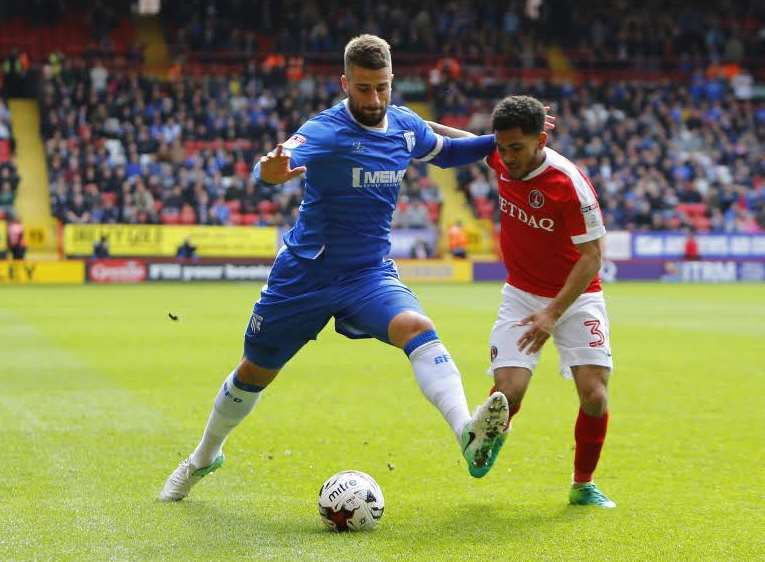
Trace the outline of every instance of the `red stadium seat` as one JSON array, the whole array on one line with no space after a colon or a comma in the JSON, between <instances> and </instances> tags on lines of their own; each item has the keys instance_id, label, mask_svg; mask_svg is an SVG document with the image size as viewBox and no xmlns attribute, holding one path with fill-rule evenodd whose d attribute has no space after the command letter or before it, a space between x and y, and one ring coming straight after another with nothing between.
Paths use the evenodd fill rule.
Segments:
<instances>
[{"instance_id":1,"label":"red stadium seat","mask_svg":"<svg viewBox=\"0 0 765 562\"><path fill-rule=\"evenodd\" d=\"M700 231L710 231L711 221L707 217L702 215L702 216L695 217L692 221L693 227L694 225L695 230Z\"/></svg>"},{"instance_id":2,"label":"red stadium seat","mask_svg":"<svg viewBox=\"0 0 765 562\"><path fill-rule=\"evenodd\" d=\"M232 214L235 213L239 213L239 212L241 208L241 204L240 200L231 200L226 202L226 206L228 207Z\"/></svg>"},{"instance_id":3,"label":"red stadium seat","mask_svg":"<svg viewBox=\"0 0 765 562\"><path fill-rule=\"evenodd\" d=\"M469 116L456 115L446 115L439 121L444 125L456 128L466 129L469 122L470 118Z\"/></svg>"},{"instance_id":4,"label":"red stadium seat","mask_svg":"<svg viewBox=\"0 0 765 562\"><path fill-rule=\"evenodd\" d=\"M196 223L196 214L194 210L189 206L185 205L181 211L179 222L187 225Z\"/></svg>"},{"instance_id":5,"label":"red stadium seat","mask_svg":"<svg viewBox=\"0 0 765 562\"><path fill-rule=\"evenodd\" d=\"M276 211L276 206L273 202L268 200L265 200L260 202L257 206L259 213L263 215L269 215Z\"/></svg>"},{"instance_id":6,"label":"red stadium seat","mask_svg":"<svg viewBox=\"0 0 765 562\"><path fill-rule=\"evenodd\" d=\"M492 201L487 198L483 197L476 197L474 200L474 204L476 212L478 218L486 218L491 219L493 215L494 205Z\"/></svg>"},{"instance_id":7,"label":"red stadium seat","mask_svg":"<svg viewBox=\"0 0 765 562\"><path fill-rule=\"evenodd\" d=\"M105 204L109 203L113 205L116 205L117 201L117 194L113 192L102 192L101 195L101 200L102 204L107 205Z\"/></svg>"},{"instance_id":8,"label":"red stadium seat","mask_svg":"<svg viewBox=\"0 0 765 562\"><path fill-rule=\"evenodd\" d=\"M10 144L8 140L4 139L0 141L0 162L4 162L10 159Z\"/></svg>"},{"instance_id":9,"label":"red stadium seat","mask_svg":"<svg viewBox=\"0 0 765 562\"><path fill-rule=\"evenodd\" d=\"M437 224L439 222L440 214L440 208L441 206L439 202L430 201L426 203L431 221Z\"/></svg>"},{"instance_id":10,"label":"red stadium seat","mask_svg":"<svg viewBox=\"0 0 765 562\"><path fill-rule=\"evenodd\" d=\"M684 215L692 222L696 217L705 216L707 209L706 204L702 203L685 203L683 204L679 204L676 206L676 210Z\"/></svg>"},{"instance_id":11,"label":"red stadium seat","mask_svg":"<svg viewBox=\"0 0 765 562\"><path fill-rule=\"evenodd\" d=\"M243 215L243 223L246 225L250 225L258 223L260 219L260 214L250 213L248 214Z\"/></svg>"},{"instance_id":12,"label":"red stadium seat","mask_svg":"<svg viewBox=\"0 0 765 562\"><path fill-rule=\"evenodd\" d=\"M245 179L249 176L250 172L249 168L244 160L240 159L236 161L234 167L234 171L237 176L243 179Z\"/></svg>"},{"instance_id":13,"label":"red stadium seat","mask_svg":"<svg viewBox=\"0 0 765 562\"><path fill-rule=\"evenodd\" d=\"M172 225L176 225L180 223L180 215L176 213L162 213L160 220L162 224Z\"/></svg>"}]
</instances>

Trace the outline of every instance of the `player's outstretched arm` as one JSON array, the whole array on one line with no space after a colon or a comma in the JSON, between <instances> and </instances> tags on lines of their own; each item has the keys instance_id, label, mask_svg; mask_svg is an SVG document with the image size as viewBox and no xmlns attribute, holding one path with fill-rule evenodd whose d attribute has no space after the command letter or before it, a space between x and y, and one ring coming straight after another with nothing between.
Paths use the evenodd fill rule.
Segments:
<instances>
[{"instance_id":1,"label":"player's outstretched arm","mask_svg":"<svg viewBox=\"0 0 765 562\"><path fill-rule=\"evenodd\" d=\"M487 135L453 138L439 136L440 150L431 158L422 159L443 168L447 168L466 165L481 160L485 158L494 151L496 144L495 135Z\"/></svg>"},{"instance_id":2,"label":"player's outstretched arm","mask_svg":"<svg viewBox=\"0 0 765 562\"><path fill-rule=\"evenodd\" d=\"M308 170L305 166L299 166L295 168L290 168L290 156L285 153L283 146L280 142L274 150L261 157L259 161L255 166L253 170L253 174L256 179L271 184L280 184L303 174Z\"/></svg>"},{"instance_id":3,"label":"player's outstretched arm","mask_svg":"<svg viewBox=\"0 0 765 562\"><path fill-rule=\"evenodd\" d=\"M471 132L456 128L447 126L433 121L426 121L427 125L437 134L450 138L458 138L477 136ZM545 118L544 129L547 131L555 129L556 125L557 117L553 115L549 114L550 107L545 105Z\"/></svg>"},{"instance_id":4,"label":"player's outstretched arm","mask_svg":"<svg viewBox=\"0 0 765 562\"><path fill-rule=\"evenodd\" d=\"M447 126L436 122L426 121L427 125L437 134L450 138L457 138L472 137L476 136L471 132Z\"/></svg>"}]
</instances>

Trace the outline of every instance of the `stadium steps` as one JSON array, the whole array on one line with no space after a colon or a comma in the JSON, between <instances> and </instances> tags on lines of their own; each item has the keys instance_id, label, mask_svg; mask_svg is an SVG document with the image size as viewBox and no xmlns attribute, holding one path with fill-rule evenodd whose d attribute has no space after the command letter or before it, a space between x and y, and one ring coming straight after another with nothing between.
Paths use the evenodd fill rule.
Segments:
<instances>
[{"instance_id":1,"label":"stadium steps","mask_svg":"<svg viewBox=\"0 0 765 562\"><path fill-rule=\"evenodd\" d=\"M48 175L44 146L40 131L40 115L37 101L28 99L10 99L9 105L16 144L16 161L21 181L19 185L15 207L25 227L26 240L28 245L28 257L37 258L55 257L57 248L56 239L57 224L51 214Z\"/></svg>"},{"instance_id":2,"label":"stadium steps","mask_svg":"<svg viewBox=\"0 0 765 562\"><path fill-rule=\"evenodd\" d=\"M554 83L558 83L573 82L575 78L575 71L564 51L559 47L554 45L547 48L547 56L548 66L552 73L552 79Z\"/></svg>"},{"instance_id":3,"label":"stadium steps","mask_svg":"<svg viewBox=\"0 0 765 562\"><path fill-rule=\"evenodd\" d=\"M447 230L457 220L461 221L468 237L468 250L471 255L478 254L487 254L492 252L492 237L486 235L486 229L479 225L463 195L459 192L454 169L445 169L435 166L429 166L429 174L440 188L443 200L441 213L439 253L444 256L448 255ZM429 104L421 102L406 103L408 107L417 113L425 120L433 120L433 115Z\"/></svg>"},{"instance_id":4,"label":"stadium steps","mask_svg":"<svg viewBox=\"0 0 765 562\"><path fill-rule=\"evenodd\" d=\"M163 79L167 78L167 72L171 64L171 60L169 51L159 16L155 15L149 16L136 16L134 21L136 29L137 41L142 44L146 45L144 52L144 73L151 76Z\"/></svg>"}]
</instances>

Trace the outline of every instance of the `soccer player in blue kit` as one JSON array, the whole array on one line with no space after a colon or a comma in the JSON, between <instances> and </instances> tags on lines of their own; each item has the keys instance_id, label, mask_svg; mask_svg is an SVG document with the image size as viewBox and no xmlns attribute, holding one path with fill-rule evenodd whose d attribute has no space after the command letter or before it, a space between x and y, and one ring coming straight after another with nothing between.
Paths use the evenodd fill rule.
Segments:
<instances>
[{"instance_id":1,"label":"soccer player in blue kit","mask_svg":"<svg viewBox=\"0 0 765 562\"><path fill-rule=\"evenodd\" d=\"M218 394L199 445L168 478L159 496L162 501L179 501L188 495L192 486L223 464L222 446L227 436L255 406L261 394L288 360L334 317L336 331L350 338L372 337L402 349L409 358L420 389L447 421L455 435L472 476L480 478L490 470L502 443L498 443L510 413L505 395L496 391L470 416L460 373L413 292L400 281L394 262L385 258L390 249L391 222L403 176L412 159L428 161L442 167L459 166L485 158L495 149L494 135L451 139L435 134L425 121L407 108L389 105L393 77L389 44L374 35L360 35L346 44L341 85L348 98L308 120L292 137L261 158L252 172L261 181L276 185L305 173L305 191L297 222L287 234L245 332L243 360L225 380Z\"/></svg>"}]
</instances>

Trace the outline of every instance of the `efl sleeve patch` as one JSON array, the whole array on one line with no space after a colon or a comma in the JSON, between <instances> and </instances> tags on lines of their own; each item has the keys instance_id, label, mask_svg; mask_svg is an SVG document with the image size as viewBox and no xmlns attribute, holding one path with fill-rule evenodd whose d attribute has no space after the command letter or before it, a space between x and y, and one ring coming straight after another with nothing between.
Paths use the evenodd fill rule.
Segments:
<instances>
[{"instance_id":1,"label":"efl sleeve patch","mask_svg":"<svg viewBox=\"0 0 765 562\"><path fill-rule=\"evenodd\" d=\"M306 142L306 138L302 135L298 134L295 134L282 144L285 149L295 149L302 145Z\"/></svg>"},{"instance_id":2,"label":"efl sleeve patch","mask_svg":"<svg viewBox=\"0 0 765 562\"><path fill-rule=\"evenodd\" d=\"M602 217L597 201L595 203L585 206L581 209L585 224L587 229L597 228L602 225Z\"/></svg>"}]
</instances>

